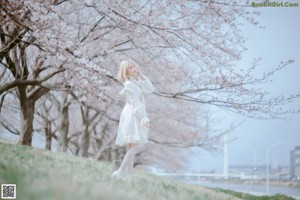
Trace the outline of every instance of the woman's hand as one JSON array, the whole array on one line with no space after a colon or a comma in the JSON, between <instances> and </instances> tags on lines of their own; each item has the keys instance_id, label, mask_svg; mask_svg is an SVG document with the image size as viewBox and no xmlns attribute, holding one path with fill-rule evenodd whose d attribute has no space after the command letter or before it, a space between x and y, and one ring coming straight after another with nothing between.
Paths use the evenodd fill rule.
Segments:
<instances>
[{"instance_id":1,"label":"woman's hand","mask_svg":"<svg viewBox=\"0 0 300 200\"><path fill-rule=\"evenodd\" d=\"M141 72L140 68L138 67L136 67L136 71L138 76L139 77L143 80L145 80L145 79L142 73Z\"/></svg>"},{"instance_id":2,"label":"woman's hand","mask_svg":"<svg viewBox=\"0 0 300 200\"><path fill-rule=\"evenodd\" d=\"M142 125L148 128L150 128L150 121L143 124L145 125Z\"/></svg>"},{"instance_id":3,"label":"woman's hand","mask_svg":"<svg viewBox=\"0 0 300 200\"><path fill-rule=\"evenodd\" d=\"M146 118L147 119L142 119L141 121L141 125L146 127L149 128L150 128L150 120Z\"/></svg>"}]
</instances>

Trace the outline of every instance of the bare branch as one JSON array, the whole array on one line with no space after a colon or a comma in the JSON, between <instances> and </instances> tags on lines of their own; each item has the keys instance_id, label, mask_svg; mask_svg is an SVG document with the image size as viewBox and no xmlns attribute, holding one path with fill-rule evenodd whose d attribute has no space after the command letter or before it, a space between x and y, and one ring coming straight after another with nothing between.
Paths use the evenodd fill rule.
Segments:
<instances>
[{"instance_id":1,"label":"bare branch","mask_svg":"<svg viewBox=\"0 0 300 200\"><path fill-rule=\"evenodd\" d=\"M42 86L42 83L46 81L51 78L57 74L62 72L66 70L65 68L62 68L52 73L40 80L22 80L18 79L13 81L13 82L5 84L5 85L0 87L0 94L13 88L17 86L24 85L29 85Z\"/></svg>"}]
</instances>

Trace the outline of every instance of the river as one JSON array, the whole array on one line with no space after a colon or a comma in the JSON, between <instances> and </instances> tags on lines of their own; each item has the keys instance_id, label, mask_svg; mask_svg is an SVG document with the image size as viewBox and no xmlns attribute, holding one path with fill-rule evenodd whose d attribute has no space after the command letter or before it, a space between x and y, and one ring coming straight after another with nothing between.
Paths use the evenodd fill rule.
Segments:
<instances>
[{"instance_id":1,"label":"river","mask_svg":"<svg viewBox=\"0 0 300 200\"><path fill-rule=\"evenodd\" d=\"M185 181L187 182L195 185L199 185L211 188L216 188L233 190L235 191L247 193L260 196L261 195L266 195L266 185L243 184L229 183L217 182L199 181ZM300 200L300 189L298 188L287 187L283 186L279 186L269 185L269 194L272 195L280 193L285 195L294 197L295 199Z\"/></svg>"}]
</instances>

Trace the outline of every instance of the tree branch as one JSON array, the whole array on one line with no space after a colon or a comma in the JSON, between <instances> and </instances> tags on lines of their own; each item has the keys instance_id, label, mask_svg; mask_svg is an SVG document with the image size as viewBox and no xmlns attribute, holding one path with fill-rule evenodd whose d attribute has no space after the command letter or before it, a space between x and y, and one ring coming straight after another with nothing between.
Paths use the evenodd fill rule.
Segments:
<instances>
[{"instance_id":1,"label":"tree branch","mask_svg":"<svg viewBox=\"0 0 300 200\"><path fill-rule=\"evenodd\" d=\"M3 48L1 49L0 54L0 59L2 62L3 57L13 48L18 44L21 39L21 36L27 32L24 30L22 31L21 31L19 35L13 38L8 45L7 45Z\"/></svg>"},{"instance_id":2,"label":"tree branch","mask_svg":"<svg viewBox=\"0 0 300 200\"><path fill-rule=\"evenodd\" d=\"M67 69L63 68L52 73L40 80L23 80L17 79L19 80L14 80L13 82L5 84L5 85L0 87L0 95L4 92L9 90L17 86L24 85L32 85L41 86L43 82L47 81L49 79L55 75L66 70Z\"/></svg>"},{"instance_id":3,"label":"tree branch","mask_svg":"<svg viewBox=\"0 0 300 200\"><path fill-rule=\"evenodd\" d=\"M4 123L3 122L1 119L0 123L4 128L13 134L18 135L20 135L19 131L13 128L14 127L10 128L9 126Z\"/></svg>"}]
</instances>

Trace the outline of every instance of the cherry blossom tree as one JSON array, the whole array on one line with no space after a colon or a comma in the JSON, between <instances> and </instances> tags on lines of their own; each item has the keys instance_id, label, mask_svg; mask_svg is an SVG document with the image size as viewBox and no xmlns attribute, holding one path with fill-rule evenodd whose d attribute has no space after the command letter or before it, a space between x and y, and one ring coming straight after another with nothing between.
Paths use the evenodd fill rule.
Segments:
<instances>
[{"instance_id":1,"label":"cherry blossom tree","mask_svg":"<svg viewBox=\"0 0 300 200\"><path fill-rule=\"evenodd\" d=\"M251 12L249 1L179 0L161 1L147 0L137 1L129 0L125 1L95 0L76 1L60 0L49 1L41 0L24 0L20 1L1 1L1 21L0 34L1 38L0 55L1 66L0 95L1 119L9 120L1 114L8 111L8 102L14 101L14 95L19 99L20 107L15 109L22 113L20 121L20 143L31 145L34 118L36 112L35 105L46 94L60 97L57 101L51 98L44 105L51 106L51 101L56 102L57 114L49 111L43 123L49 136L49 122L53 128L53 137L58 140L62 151L68 149L76 155L89 156L98 159L119 159L125 151L114 147L114 141L120 112L124 103L117 93L123 87L115 78L119 63L122 59L132 58L139 64L143 71L153 82L157 91L147 99L147 106L152 123L150 138L151 143L139 157L137 163L141 164L156 160L162 160L160 152L165 146L178 148L196 146L210 150L215 149L215 145L219 143L222 132L215 131L209 133L206 122L207 106L213 106L249 117L264 119L277 118L285 118L286 114L300 112L296 109L292 110L286 109L286 105L299 98L299 93L288 96L271 96L263 88L264 84L270 81L273 75L294 62L291 58L259 76L254 72L259 65L259 59L246 66L234 66L233 61L239 60L246 49L244 36L240 29L241 23L249 23L259 28L260 24L254 18L256 13ZM176 151L168 150L170 157L177 157L171 165L177 167L183 158ZM4 127L14 132L12 124L2 123Z\"/></svg>"},{"instance_id":2,"label":"cherry blossom tree","mask_svg":"<svg viewBox=\"0 0 300 200\"><path fill-rule=\"evenodd\" d=\"M2 75L6 80L5 84L0 89L0 94L9 91L13 88L17 88L16 93L18 97L20 105L21 120L21 127L19 144L31 145L33 128L33 121L36 101L45 94L48 93L51 88L55 88L55 85L50 85L46 84L46 81L65 70L61 65L55 68L43 58L43 53L37 56L38 51L33 50L36 48L42 51L41 47L32 33L30 18L31 16L31 10L23 6L23 2L17 2L1 1L1 50L0 59L3 71ZM28 61L28 57L35 57L35 62ZM3 101L6 94L4 94L1 99ZM47 70L47 75L42 73ZM6 73L7 69L10 73Z\"/></svg>"}]
</instances>

